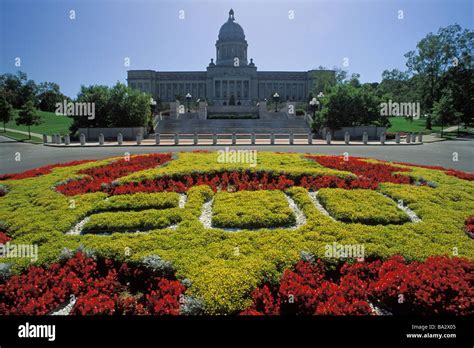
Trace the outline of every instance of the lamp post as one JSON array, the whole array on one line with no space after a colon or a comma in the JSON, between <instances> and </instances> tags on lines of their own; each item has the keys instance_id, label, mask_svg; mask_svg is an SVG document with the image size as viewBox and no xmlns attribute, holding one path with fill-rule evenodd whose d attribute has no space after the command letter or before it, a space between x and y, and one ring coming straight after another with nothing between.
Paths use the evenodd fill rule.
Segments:
<instances>
[{"instance_id":1,"label":"lamp post","mask_svg":"<svg viewBox=\"0 0 474 348\"><path fill-rule=\"evenodd\" d=\"M153 117L157 103L153 98L150 98L150 105L151 113L152 117Z\"/></svg>"},{"instance_id":2,"label":"lamp post","mask_svg":"<svg viewBox=\"0 0 474 348\"><path fill-rule=\"evenodd\" d=\"M153 117L155 113L156 109L157 102L152 98L150 98L150 104L151 116L148 123L148 127L150 132L153 132L154 130L154 121Z\"/></svg>"},{"instance_id":3,"label":"lamp post","mask_svg":"<svg viewBox=\"0 0 474 348\"><path fill-rule=\"evenodd\" d=\"M310 108L313 113L313 120L315 120L316 116L316 111L320 103L319 102L316 98L311 98L313 99L309 102Z\"/></svg>"},{"instance_id":4,"label":"lamp post","mask_svg":"<svg viewBox=\"0 0 474 348\"><path fill-rule=\"evenodd\" d=\"M320 92L317 97L319 99L318 104L320 111L322 108L322 102L320 101L323 97L324 99L324 93L322 92Z\"/></svg>"},{"instance_id":5,"label":"lamp post","mask_svg":"<svg viewBox=\"0 0 474 348\"><path fill-rule=\"evenodd\" d=\"M187 101L188 110L188 114L190 111L190 102L192 98L192 95L189 93L187 93L185 97Z\"/></svg>"},{"instance_id":6,"label":"lamp post","mask_svg":"<svg viewBox=\"0 0 474 348\"><path fill-rule=\"evenodd\" d=\"M278 93L276 91L273 96L272 95L273 100L275 103L275 112L278 112L278 104L280 97Z\"/></svg>"}]
</instances>

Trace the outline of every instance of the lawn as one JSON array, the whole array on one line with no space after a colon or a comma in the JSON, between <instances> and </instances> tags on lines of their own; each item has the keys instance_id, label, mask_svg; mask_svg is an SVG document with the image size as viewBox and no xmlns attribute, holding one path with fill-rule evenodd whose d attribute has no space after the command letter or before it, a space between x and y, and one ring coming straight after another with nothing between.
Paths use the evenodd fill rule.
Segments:
<instances>
[{"instance_id":1,"label":"lawn","mask_svg":"<svg viewBox=\"0 0 474 348\"><path fill-rule=\"evenodd\" d=\"M31 126L31 132L50 135L55 134L59 134L64 135L69 132L69 127L72 123L73 120L71 118L64 116L59 116L52 112L38 111L37 112L44 122L37 126ZM22 125L18 126L15 122L15 120L18 114L18 110L15 111L14 119L6 124L6 128L15 129L24 131L28 131L28 127ZM3 123L1 126L3 127Z\"/></svg>"},{"instance_id":2,"label":"lawn","mask_svg":"<svg viewBox=\"0 0 474 348\"><path fill-rule=\"evenodd\" d=\"M387 132L394 132L392 133L401 132L409 133L413 132L417 133L422 132L425 134L436 132L440 132L441 128L440 126L432 126L432 130L428 130L425 128L426 124L426 119L420 119L411 121L403 117L389 117L389 120L392 126L387 129Z\"/></svg>"},{"instance_id":3,"label":"lawn","mask_svg":"<svg viewBox=\"0 0 474 348\"><path fill-rule=\"evenodd\" d=\"M38 138L39 137L32 136L31 139L29 139L27 134L25 134L9 131L4 132L2 127L2 129L0 129L0 135L8 137L19 141L23 141L35 143L42 143L42 139Z\"/></svg>"}]
</instances>

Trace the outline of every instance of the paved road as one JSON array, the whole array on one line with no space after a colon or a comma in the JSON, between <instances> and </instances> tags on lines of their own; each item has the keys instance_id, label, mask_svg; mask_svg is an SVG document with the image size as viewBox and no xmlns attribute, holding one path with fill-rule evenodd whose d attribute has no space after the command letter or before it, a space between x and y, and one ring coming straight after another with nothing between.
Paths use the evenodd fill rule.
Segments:
<instances>
[{"instance_id":1,"label":"paved road","mask_svg":"<svg viewBox=\"0 0 474 348\"><path fill-rule=\"evenodd\" d=\"M290 146L286 145L262 146L239 146L238 149L256 149L260 151L314 153L333 155L341 155L346 151L352 156L370 157L385 160L428 165L438 165L474 173L474 139L464 139L432 143L414 146L342 146L338 145L322 146ZM199 146L139 147L98 147L76 148L57 148L11 141L10 139L0 136L0 174L19 172L49 164L84 159L98 159L113 156L120 156L127 152L134 154L157 152L167 152L188 151L200 149L215 150L223 149L223 146L214 147L210 146ZM15 161L15 155L18 151L21 156L21 161ZM457 152L458 161L452 161Z\"/></svg>"}]
</instances>

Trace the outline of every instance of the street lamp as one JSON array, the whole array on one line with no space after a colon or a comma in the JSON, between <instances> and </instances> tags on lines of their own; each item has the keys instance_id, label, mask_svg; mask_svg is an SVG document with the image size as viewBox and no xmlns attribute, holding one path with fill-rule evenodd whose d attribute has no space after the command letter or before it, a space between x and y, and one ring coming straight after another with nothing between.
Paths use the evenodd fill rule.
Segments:
<instances>
[{"instance_id":1,"label":"street lamp","mask_svg":"<svg viewBox=\"0 0 474 348\"><path fill-rule=\"evenodd\" d=\"M272 95L273 100L275 103L275 112L279 111L278 110L278 104L280 97L278 93L276 91L273 96Z\"/></svg>"},{"instance_id":2,"label":"street lamp","mask_svg":"<svg viewBox=\"0 0 474 348\"><path fill-rule=\"evenodd\" d=\"M190 102L192 98L192 95L189 93L187 93L185 97L187 101L188 110L188 114L190 111Z\"/></svg>"},{"instance_id":3,"label":"street lamp","mask_svg":"<svg viewBox=\"0 0 474 348\"><path fill-rule=\"evenodd\" d=\"M150 105L152 117L154 115L155 111L155 110L157 103L153 98L150 98Z\"/></svg>"},{"instance_id":4,"label":"street lamp","mask_svg":"<svg viewBox=\"0 0 474 348\"><path fill-rule=\"evenodd\" d=\"M325 96L323 92L320 92L317 97L319 99L325 98L323 97ZM318 101L318 106L320 107L320 111L322 108L322 102Z\"/></svg>"},{"instance_id":5,"label":"street lamp","mask_svg":"<svg viewBox=\"0 0 474 348\"><path fill-rule=\"evenodd\" d=\"M309 102L310 108L313 113L313 120L315 119L316 115L316 110L317 110L320 103L316 98L311 98L313 99Z\"/></svg>"}]
</instances>

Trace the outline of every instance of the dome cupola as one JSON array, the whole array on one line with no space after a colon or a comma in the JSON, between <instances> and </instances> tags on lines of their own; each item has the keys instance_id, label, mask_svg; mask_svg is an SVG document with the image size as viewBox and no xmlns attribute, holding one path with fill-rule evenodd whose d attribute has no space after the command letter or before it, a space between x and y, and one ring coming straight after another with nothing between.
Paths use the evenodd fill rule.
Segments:
<instances>
[{"instance_id":1,"label":"dome cupola","mask_svg":"<svg viewBox=\"0 0 474 348\"><path fill-rule=\"evenodd\" d=\"M247 45L243 28L235 21L234 13L233 9L230 8L228 20L221 26L216 44L216 65L243 66L247 66Z\"/></svg>"}]
</instances>

